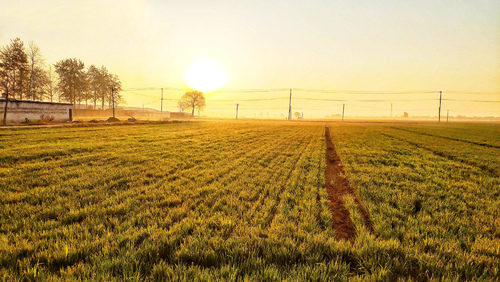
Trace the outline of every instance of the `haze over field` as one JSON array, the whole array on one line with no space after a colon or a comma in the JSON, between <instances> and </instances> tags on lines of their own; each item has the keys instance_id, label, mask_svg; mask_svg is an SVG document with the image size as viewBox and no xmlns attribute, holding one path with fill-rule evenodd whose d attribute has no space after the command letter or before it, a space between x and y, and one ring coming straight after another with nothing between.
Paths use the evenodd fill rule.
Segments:
<instances>
[{"instance_id":1,"label":"haze over field","mask_svg":"<svg viewBox=\"0 0 500 282\"><path fill-rule=\"evenodd\" d=\"M220 91L208 94L206 113L234 113L234 103L240 103L241 116L256 117L269 115L273 118L288 113L288 88L294 88L294 97L325 100L292 100L293 111L303 112L306 117L322 116L341 113L342 104L347 104L347 115L370 116L389 116L392 102L395 116L408 112L412 115L437 115L439 91L444 91L443 116L449 108L452 115L482 116L500 116L500 1L416 1L411 3L393 0L348 2L344 1L53 1L0 1L0 45L4 46L17 36L26 43L32 40L40 47L47 63L52 64L62 59L75 57L90 65L105 66L122 79L127 105L159 108L160 87L165 88L165 110L176 110L176 101L186 88L183 71L193 58L201 56L209 57L218 62L225 72L227 82ZM280 89L280 91L254 92L247 89ZM307 89L342 90L338 92L302 91ZM246 99L284 98L279 100L250 101ZM237 92L230 89L246 89ZM494 102L472 102L477 100Z\"/></svg>"}]
</instances>

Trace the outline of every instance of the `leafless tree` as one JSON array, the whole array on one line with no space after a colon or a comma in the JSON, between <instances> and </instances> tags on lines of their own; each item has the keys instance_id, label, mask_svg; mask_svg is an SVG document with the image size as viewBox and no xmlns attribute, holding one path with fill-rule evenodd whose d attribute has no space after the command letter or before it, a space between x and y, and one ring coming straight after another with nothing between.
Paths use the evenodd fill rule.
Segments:
<instances>
[{"instance_id":1,"label":"leafless tree","mask_svg":"<svg viewBox=\"0 0 500 282\"><path fill-rule=\"evenodd\" d=\"M28 46L27 54L29 63L30 70L29 75L29 79L27 95L28 99L37 100L37 99L42 101L43 97L37 97L37 92L44 88L46 80L45 78L46 74L43 70L43 66L44 60L41 54L40 48L31 41Z\"/></svg>"},{"instance_id":2,"label":"leafless tree","mask_svg":"<svg viewBox=\"0 0 500 282\"><path fill-rule=\"evenodd\" d=\"M122 92L122 87L121 82L118 76L114 74L110 74L109 81L109 87L113 89L112 96L111 98L110 96L110 102L112 103L114 98L114 103L116 107L119 104L126 102L120 92L121 90Z\"/></svg>"},{"instance_id":3,"label":"leafless tree","mask_svg":"<svg viewBox=\"0 0 500 282\"><path fill-rule=\"evenodd\" d=\"M47 71L47 79L46 90L47 98L51 101L49 102L53 102L53 99L56 94L57 91L55 85L56 87L56 77L51 64L49 67Z\"/></svg>"}]
</instances>

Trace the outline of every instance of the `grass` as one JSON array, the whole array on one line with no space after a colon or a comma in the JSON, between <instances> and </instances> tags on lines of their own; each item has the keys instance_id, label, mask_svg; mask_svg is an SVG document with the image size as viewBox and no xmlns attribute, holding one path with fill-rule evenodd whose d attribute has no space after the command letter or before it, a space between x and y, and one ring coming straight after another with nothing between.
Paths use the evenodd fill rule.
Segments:
<instances>
[{"instance_id":1,"label":"grass","mask_svg":"<svg viewBox=\"0 0 500 282\"><path fill-rule=\"evenodd\" d=\"M499 191L500 127L496 125L470 125L330 123L332 139L343 162L347 176L374 220L375 237L365 230L352 198L346 196L345 203L358 230L358 235L352 245L343 241L336 241L323 178L325 167L324 123L245 121L236 121L178 123L0 130L0 276L5 280L97 279L104 280L359 280L499 280Z\"/></svg>"}]
</instances>

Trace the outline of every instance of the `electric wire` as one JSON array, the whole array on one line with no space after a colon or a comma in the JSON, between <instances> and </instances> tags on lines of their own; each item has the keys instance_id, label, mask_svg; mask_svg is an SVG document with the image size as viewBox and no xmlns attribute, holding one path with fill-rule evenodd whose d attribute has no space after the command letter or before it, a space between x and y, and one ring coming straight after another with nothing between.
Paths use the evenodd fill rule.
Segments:
<instances>
[{"instance_id":1,"label":"electric wire","mask_svg":"<svg viewBox=\"0 0 500 282\"><path fill-rule=\"evenodd\" d=\"M322 94L334 94L340 98L325 98L305 97L302 95L292 96L292 100L296 100L318 102L324 102L327 106L322 107L314 106L308 106L292 107L298 111L308 110L325 111L332 111L336 106L345 105L349 107L349 111L355 112L372 111L390 111L391 107L381 107L353 104L354 103L387 103L410 102L426 102L431 101L436 102L440 100L444 102L500 103L500 100L463 99L459 99L460 95L473 95L477 96L486 95L491 95L500 96L500 92L463 91L451 90L442 91L441 94L447 98L439 98L440 91L421 90L417 91L369 91L347 90L332 90L300 88L252 88L248 89L225 89L211 92L210 94L250 94L287 92L291 90L295 94L299 93ZM280 97L244 98L222 99L206 99L207 103L214 103L215 107L211 106L207 106L207 110L233 110L235 104L240 104L240 111L284 110L289 111L286 107L252 106L252 102L265 102L290 100L288 93ZM156 100L143 104L147 105L160 102L159 95L140 93L142 91L161 91L180 92L188 91L191 89L170 87L145 87L141 88L129 88L121 91L131 94ZM345 97L352 95L366 96L381 95L415 95L410 99L354 99ZM394 107L391 111L435 111L435 106L427 108L404 108ZM180 101L180 98L164 98L163 101ZM474 112L474 110L467 109L459 111L470 113ZM481 111L481 113L499 113L496 111L488 111ZM425 98L429 95L435 95L434 98ZM454 112L458 111L455 107Z\"/></svg>"}]
</instances>

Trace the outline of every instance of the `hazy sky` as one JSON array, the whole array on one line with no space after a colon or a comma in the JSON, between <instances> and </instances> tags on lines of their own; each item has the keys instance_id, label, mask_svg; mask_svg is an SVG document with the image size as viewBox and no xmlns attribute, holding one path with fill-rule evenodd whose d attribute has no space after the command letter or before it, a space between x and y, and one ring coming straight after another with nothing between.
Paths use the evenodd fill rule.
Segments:
<instances>
[{"instance_id":1,"label":"hazy sky","mask_svg":"<svg viewBox=\"0 0 500 282\"><path fill-rule=\"evenodd\" d=\"M182 67L193 57L200 54L216 58L227 69L228 81L225 89L303 88L358 91L436 91L436 94L395 95L363 95L326 93L296 92L297 97L337 99L436 99L440 89L448 99L485 100L500 100L500 1L465 1L459 0L437 1L402 1L392 0L370 1L270 1L187 1L76 1L0 0L0 46L6 46L12 38L20 37L26 44L31 40L40 47L47 63L54 63L61 59L77 57L87 65L106 66L109 71L119 75L125 89L156 87L184 88L181 78ZM307 112L338 113L342 103L349 103L352 115L389 114L390 102L336 102L296 100L293 108ZM286 115L288 101L250 103L243 100L264 97L287 97L287 92L209 94L209 99L233 99L241 101L242 110L255 108L246 115L251 116L266 110L256 110L260 107L283 107ZM443 107L455 114L500 116L500 103L487 103L444 101ZM395 115L402 115L402 110L413 109L410 114L435 115L436 101L395 102ZM139 91L124 94L130 105L154 102L159 95L159 90ZM183 92L165 91L165 97L177 99ZM169 110L175 110L175 101L170 101L164 106ZM453 94L457 91L479 93L478 95ZM206 112L215 111L214 103L209 103ZM331 106L337 109L330 112L325 109ZM159 103L151 103L150 107L159 107ZM495 95L482 95L486 92L498 93Z\"/></svg>"}]
</instances>

